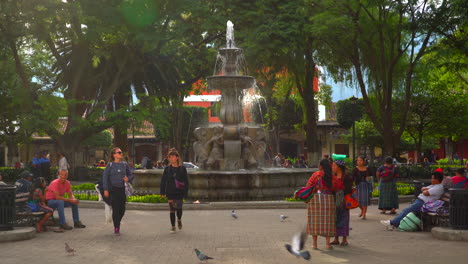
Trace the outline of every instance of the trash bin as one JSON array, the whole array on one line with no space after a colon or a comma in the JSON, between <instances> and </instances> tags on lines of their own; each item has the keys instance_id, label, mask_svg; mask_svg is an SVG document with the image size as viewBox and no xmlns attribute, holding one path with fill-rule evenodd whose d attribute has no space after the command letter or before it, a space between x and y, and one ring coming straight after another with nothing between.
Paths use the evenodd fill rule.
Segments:
<instances>
[{"instance_id":1,"label":"trash bin","mask_svg":"<svg viewBox=\"0 0 468 264\"><path fill-rule=\"evenodd\" d=\"M449 220L451 228L460 229L468 229L468 190L462 189L457 189L453 188L449 190L450 194L449 215Z\"/></svg>"},{"instance_id":2,"label":"trash bin","mask_svg":"<svg viewBox=\"0 0 468 264\"><path fill-rule=\"evenodd\" d=\"M15 217L15 204L16 190L16 186L12 185L0 185L0 231L13 230L13 224Z\"/></svg>"}]
</instances>

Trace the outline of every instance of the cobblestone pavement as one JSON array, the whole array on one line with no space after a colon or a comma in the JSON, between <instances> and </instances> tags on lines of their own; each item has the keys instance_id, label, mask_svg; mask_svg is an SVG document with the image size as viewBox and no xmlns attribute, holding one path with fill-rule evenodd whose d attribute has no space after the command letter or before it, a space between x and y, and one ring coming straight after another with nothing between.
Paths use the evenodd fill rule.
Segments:
<instances>
[{"instance_id":1,"label":"cobblestone pavement","mask_svg":"<svg viewBox=\"0 0 468 264\"><path fill-rule=\"evenodd\" d=\"M81 263L85 264L104 263L199 263L192 249L197 248L206 254L215 258L207 263L265 264L270 263L307 263L302 259L298 259L287 252L284 247L284 243L290 243L291 235L305 224L305 209L275 209L237 210L240 219L235 220L230 217L230 210L195 210L185 211L183 217L183 230L174 234L169 234L169 219L168 212L160 211L146 211L128 210L122 222L122 236L114 238L112 224L104 224L104 211L99 209L80 209L81 218L88 228L76 229L62 233L47 232L39 234L32 240L4 243L0 244L1 264L17 263ZM310 237L305 248L311 252L311 263L431 263L466 263L466 251L468 243L455 241L442 241L433 239L429 232L410 233L394 231L387 231L378 221L382 219L390 219L390 215L379 215L376 206L371 206L367 221L357 217L359 209L351 211L351 236L347 247L336 246L333 251L325 251L325 238L319 238L319 251L311 250L312 242ZM65 254L64 242L68 242L76 251L75 257ZM290 217L286 222L280 222L279 214L285 214ZM67 209L67 217L71 222L71 211ZM400 208L405 208L408 204L402 204Z\"/></svg>"}]
</instances>

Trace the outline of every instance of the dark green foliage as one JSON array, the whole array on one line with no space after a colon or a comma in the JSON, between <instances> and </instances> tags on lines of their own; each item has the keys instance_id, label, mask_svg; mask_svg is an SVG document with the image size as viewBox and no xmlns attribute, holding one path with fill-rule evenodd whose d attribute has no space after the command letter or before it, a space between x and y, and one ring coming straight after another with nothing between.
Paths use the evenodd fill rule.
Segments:
<instances>
[{"instance_id":1,"label":"dark green foliage","mask_svg":"<svg viewBox=\"0 0 468 264\"><path fill-rule=\"evenodd\" d=\"M347 100L341 100L337 102L336 106L337 116L337 120L340 125L347 129L351 128L354 121L357 121L361 119L364 112L364 108L362 99L359 99L354 105L353 102L349 99L345 99Z\"/></svg>"}]
</instances>

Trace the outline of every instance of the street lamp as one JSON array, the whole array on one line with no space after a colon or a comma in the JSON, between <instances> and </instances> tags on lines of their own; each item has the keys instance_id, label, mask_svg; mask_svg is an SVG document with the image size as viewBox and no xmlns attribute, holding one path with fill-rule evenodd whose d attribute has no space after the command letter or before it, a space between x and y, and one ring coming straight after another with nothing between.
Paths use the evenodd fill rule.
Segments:
<instances>
[{"instance_id":1,"label":"street lamp","mask_svg":"<svg viewBox=\"0 0 468 264\"><path fill-rule=\"evenodd\" d=\"M356 165L355 146L355 132L356 110L356 106L358 99L354 95L350 98L349 99L352 105L351 114L353 122L352 127L352 131L353 135L352 136L353 160L353 165Z\"/></svg>"}]
</instances>

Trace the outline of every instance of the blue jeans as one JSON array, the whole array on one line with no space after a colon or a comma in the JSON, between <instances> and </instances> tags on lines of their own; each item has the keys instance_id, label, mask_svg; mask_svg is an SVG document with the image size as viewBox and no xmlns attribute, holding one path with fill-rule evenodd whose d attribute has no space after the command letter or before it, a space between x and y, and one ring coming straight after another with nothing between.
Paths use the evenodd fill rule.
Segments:
<instances>
[{"instance_id":1,"label":"blue jeans","mask_svg":"<svg viewBox=\"0 0 468 264\"><path fill-rule=\"evenodd\" d=\"M73 204L69 202L66 202L62 200L48 200L48 205L49 207L57 209L59 215L59 219L60 225L62 225L66 223L65 215L64 210L65 207L72 207L72 210L73 220L75 223L79 221L79 218L78 205Z\"/></svg>"},{"instance_id":2,"label":"blue jeans","mask_svg":"<svg viewBox=\"0 0 468 264\"><path fill-rule=\"evenodd\" d=\"M414 212L419 212L424 204L424 201L420 200L421 199L416 199L410 206L406 208L397 216L394 219L390 220L391 225L398 227L402 219L411 212L416 213Z\"/></svg>"}]
</instances>

